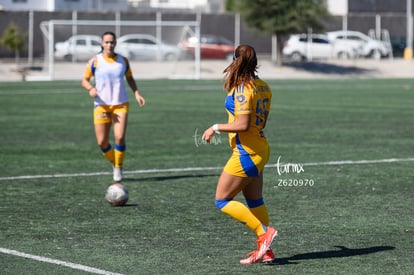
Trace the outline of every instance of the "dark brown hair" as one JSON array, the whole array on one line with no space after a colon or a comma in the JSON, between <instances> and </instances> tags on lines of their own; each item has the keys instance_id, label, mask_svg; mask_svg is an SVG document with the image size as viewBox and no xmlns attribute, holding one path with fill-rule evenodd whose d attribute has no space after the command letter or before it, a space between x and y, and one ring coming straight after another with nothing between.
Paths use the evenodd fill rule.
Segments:
<instances>
[{"instance_id":1,"label":"dark brown hair","mask_svg":"<svg viewBox=\"0 0 414 275\"><path fill-rule=\"evenodd\" d=\"M108 31L104 32L101 36L103 40L103 38L104 36L109 35L113 36L113 37L116 41L116 36L114 32Z\"/></svg>"},{"instance_id":2,"label":"dark brown hair","mask_svg":"<svg viewBox=\"0 0 414 275\"><path fill-rule=\"evenodd\" d=\"M233 61L224 71L225 76L226 80L225 81L224 88L228 91L232 90L231 89L243 84L247 85L250 84L254 85L254 80L256 76L257 66L257 60L256 53L253 47L246 45L239 45L236 49L234 53Z\"/></svg>"}]
</instances>

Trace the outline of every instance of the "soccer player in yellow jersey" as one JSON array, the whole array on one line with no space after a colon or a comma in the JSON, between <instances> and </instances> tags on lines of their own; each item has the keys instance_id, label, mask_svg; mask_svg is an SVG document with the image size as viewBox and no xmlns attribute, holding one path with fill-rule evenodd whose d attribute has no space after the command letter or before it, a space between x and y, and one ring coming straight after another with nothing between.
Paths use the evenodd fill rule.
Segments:
<instances>
[{"instance_id":1,"label":"soccer player in yellow jersey","mask_svg":"<svg viewBox=\"0 0 414 275\"><path fill-rule=\"evenodd\" d=\"M102 51L98 54L89 60L85 69L81 85L88 91L90 96L94 99L94 125L96 138L97 142L100 147L103 154L113 165L113 180L119 183L122 179L122 169L125 156L126 146L125 137L127 125L129 107L128 96L125 85L125 79L134 94L136 100L141 107L145 105L145 100L140 94L132 74L128 59L120 55L115 53L116 37L114 33L110 32L105 32L102 36ZM113 129L115 144L113 148L109 141L110 129L113 124ZM91 85L93 77L95 85Z\"/></svg>"},{"instance_id":2,"label":"soccer player in yellow jersey","mask_svg":"<svg viewBox=\"0 0 414 275\"><path fill-rule=\"evenodd\" d=\"M269 225L269 215L263 199L262 191L263 185L263 169L269 158L269 145L262 131L266 125L271 103L272 95L271 90L267 84L256 76L257 60L254 48L248 45L241 45L236 48L233 61L224 71L226 78L224 87L227 91L227 96L225 102L225 107L228 114L228 123L222 124L215 124L204 131L202 138L209 143L215 134L222 132L227 132L232 153L219 178L216 189L215 202L217 207L223 212L240 222L244 224L256 234L257 249L249 253L247 258L240 260L240 264L251 264L261 262L270 262L275 258L270 246L278 231ZM247 205L233 199L241 191L246 199Z\"/></svg>"}]
</instances>

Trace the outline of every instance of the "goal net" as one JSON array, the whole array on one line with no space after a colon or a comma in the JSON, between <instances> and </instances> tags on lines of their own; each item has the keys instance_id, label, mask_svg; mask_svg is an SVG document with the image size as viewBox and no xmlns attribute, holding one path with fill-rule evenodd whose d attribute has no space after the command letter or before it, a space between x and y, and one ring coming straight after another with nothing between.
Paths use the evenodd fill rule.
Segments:
<instances>
[{"instance_id":1,"label":"goal net","mask_svg":"<svg viewBox=\"0 0 414 275\"><path fill-rule=\"evenodd\" d=\"M100 43L100 37L104 32L111 31L117 35L117 45L114 51L129 58L131 68L136 79L172 78L179 79L200 79L200 48L199 44L190 52L182 46L182 42L191 37L200 37L200 26L199 21L163 21L157 15L157 20L149 21L99 20L52 20L42 22L40 26L43 34L45 47L44 66L46 74L40 77L51 80L69 80L81 78L87 61L101 50Z\"/></svg>"}]
</instances>

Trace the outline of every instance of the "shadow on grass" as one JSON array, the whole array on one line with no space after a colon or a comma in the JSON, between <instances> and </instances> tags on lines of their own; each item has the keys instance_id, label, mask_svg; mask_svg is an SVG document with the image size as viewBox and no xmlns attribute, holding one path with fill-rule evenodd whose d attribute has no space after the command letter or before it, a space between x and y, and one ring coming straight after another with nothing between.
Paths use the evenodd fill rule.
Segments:
<instances>
[{"instance_id":1,"label":"shadow on grass","mask_svg":"<svg viewBox=\"0 0 414 275\"><path fill-rule=\"evenodd\" d=\"M218 173L216 174L209 174L199 175L201 174L195 175L183 175L163 176L159 176L143 178L129 178L131 177L125 178L123 180L123 182L134 182L153 181L162 181L187 178L196 178L213 177L217 177L221 174Z\"/></svg>"},{"instance_id":2,"label":"shadow on grass","mask_svg":"<svg viewBox=\"0 0 414 275\"><path fill-rule=\"evenodd\" d=\"M135 203L133 204L128 204L127 202L127 204L120 206L112 206L115 207L123 208L130 207L136 207L140 205Z\"/></svg>"},{"instance_id":3,"label":"shadow on grass","mask_svg":"<svg viewBox=\"0 0 414 275\"><path fill-rule=\"evenodd\" d=\"M297 264L297 262L291 262L293 261L304 260L321 259L334 258L349 257L368 254L389 250L396 249L392 246L377 246L365 248L360 248L354 249L348 248L344 246L334 246L341 250L332 250L326 251L305 253L301 254L297 254L291 257L279 258L274 259L269 265L278 265Z\"/></svg>"},{"instance_id":4,"label":"shadow on grass","mask_svg":"<svg viewBox=\"0 0 414 275\"><path fill-rule=\"evenodd\" d=\"M359 76L372 73L375 70L371 70L357 67L358 66L345 66L333 64L324 63L320 62L288 62L283 64L284 66L293 68L298 71L302 71L322 74L333 75L357 75Z\"/></svg>"}]
</instances>

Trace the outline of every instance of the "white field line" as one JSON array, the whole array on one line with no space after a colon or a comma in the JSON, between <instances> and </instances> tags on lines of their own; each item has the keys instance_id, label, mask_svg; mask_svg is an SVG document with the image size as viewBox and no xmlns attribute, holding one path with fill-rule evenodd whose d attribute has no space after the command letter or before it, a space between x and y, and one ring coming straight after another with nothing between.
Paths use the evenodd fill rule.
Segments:
<instances>
[{"instance_id":1,"label":"white field line","mask_svg":"<svg viewBox=\"0 0 414 275\"><path fill-rule=\"evenodd\" d=\"M98 274L123 275L119 273L115 273L82 265L58 260L24 253L13 250L2 248L0 246L0 253L8 254L44 262L65 266L70 268ZM301 164L303 167L308 166L318 166L341 165L354 165L367 164L384 163L401 162L414 161L414 158L393 158L389 159L371 160L339 161L321 162L305 163ZM155 169L144 170L126 171L124 172L130 174L159 173L181 172L190 171L196 171L217 170L222 168L220 167L190 167L188 168ZM112 173L104 172L97 172L93 173L62 174L46 175L25 176L13 177L2 177L0 180L32 179L37 178L47 178L70 177L92 176L101 175L107 175ZM275 167L279 165L286 165L284 164L267 164L266 167Z\"/></svg>"},{"instance_id":2,"label":"white field line","mask_svg":"<svg viewBox=\"0 0 414 275\"><path fill-rule=\"evenodd\" d=\"M96 274L115 275L123 275L120 273L116 273L86 266L69 262L62 261L54 259L38 256L17 251L3 248L0 247L0 252L2 253L16 256L30 259L42 262L50 263L63 266L88 272Z\"/></svg>"},{"instance_id":3,"label":"white field line","mask_svg":"<svg viewBox=\"0 0 414 275\"><path fill-rule=\"evenodd\" d=\"M317 162L301 163L301 166L305 167L308 166L322 166L345 165L352 165L371 164L386 163L401 162L405 162L414 161L414 158L392 158L388 159L368 160L347 160L339 161ZM83 173L61 174L37 175L16 176L6 177L0 177L0 181L13 180L35 179L50 178L58 178L81 177L85 177L107 175L111 175L111 172L93 172L91 173ZM124 174L150 174L161 173L184 172L204 171L215 170L221 170L223 167L189 167L185 168L179 168L157 169L134 170L132 171L124 171ZM267 164L266 167L274 167L288 165L283 163Z\"/></svg>"},{"instance_id":4,"label":"white field line","mask_svg":"<svg viewBox=\"0 0 414 275\"><path fill-rule=\"evenodd\" d=\"M369 160L348 160L338 161L318 162L314 162L300 164L304 167L307 166L323 166L344 165L350 165L369 164L386 163L401 162L405 162L414 161L414 158L391 158L389 159ZM279 164L275 163L277 164L271 164L265 166L267 167L275 167ZM287 165L282 163L281 163L280 166Z\"/></svg>"}]
</instances>

